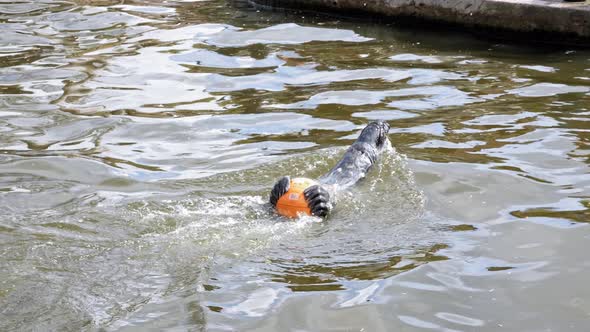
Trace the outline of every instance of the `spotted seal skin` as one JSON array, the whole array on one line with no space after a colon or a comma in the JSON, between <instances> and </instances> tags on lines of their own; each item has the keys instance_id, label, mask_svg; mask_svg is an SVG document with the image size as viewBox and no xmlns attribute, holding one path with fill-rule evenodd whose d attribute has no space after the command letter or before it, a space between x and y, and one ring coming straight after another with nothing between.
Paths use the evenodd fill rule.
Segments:
<instances>
[{"instance_id":1,"label":"spotted seal skin","mask_svg":"<svg viewBox=\"0 0 590 332\"><path fill-rule=\"evenodd\" d=\"M325 188L345 188L354 184L363 178L377 160L380 152L388 140L388 133L390 126L386 122L380 121L376 121L370 123L364 128L355 142L349 147L340 161L327 173L318 180L320 184L311 186L304 191L304 196L310 208L312 215L320 217L326 217L329 213L333 205L330 199L330 192ZM288 191L290 186L290 178L287 175L275 183L270 195L270 203L275 207L280 197Z\"/></svg>"}]
</instances>

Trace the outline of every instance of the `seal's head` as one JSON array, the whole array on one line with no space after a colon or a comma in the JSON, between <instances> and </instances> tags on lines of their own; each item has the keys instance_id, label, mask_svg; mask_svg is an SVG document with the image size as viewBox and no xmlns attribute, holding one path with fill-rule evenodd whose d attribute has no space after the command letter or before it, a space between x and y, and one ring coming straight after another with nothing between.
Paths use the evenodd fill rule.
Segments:
<instances>
[{"instance_id":1,"label":"seal's head","mask_svg":"<svg viewBox=\"0 0 590 332\"><path fill-rule=\"evenodd\" d=\"M366 126L361 132L356 142L363 143L367 143L379 149L383 148L384 144L388 139L387 137L390 127L388 123L383 121L373 121Z\"/></svg>"},{"instance_id":2,"label":"seal's head","mask_svg":"<svg viewBox=\"0 0 590 332\"><path fill-rule=\"evenodd\" d=\"M329 197L328 192L315 181L307 178L295 178L291 180L287 175L276 183L271 192L270 199L271 204L276 208L277 213L284 216L294 218L303 215L312 215L321 217L325 217L328 213L330 208Z\"/></svg>"}]
</instances>

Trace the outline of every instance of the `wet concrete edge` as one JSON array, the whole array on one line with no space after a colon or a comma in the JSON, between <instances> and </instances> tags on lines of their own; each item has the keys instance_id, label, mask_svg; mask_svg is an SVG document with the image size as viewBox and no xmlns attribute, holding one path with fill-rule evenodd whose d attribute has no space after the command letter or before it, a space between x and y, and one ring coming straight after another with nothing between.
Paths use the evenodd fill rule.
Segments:
<instances>
[{"instance_id":1,"label":"wet concrete edge","mask_svg":"<svg viewBox=\"0 0 590 332\"><path fill-rule=\"evenodd\" d=\"M559 43L579 45L585 47L590 46L590 1L576 2L567 2L559 0L251 0L254 4L276 8L290 8L325 12L329 14L344 14L385 17L394 20L400 19L405 21L414 20L444 23L469 28L486 28L496 30L504 34L512 32L520 32L517 37L525 39L529 38L537 42Z\"/></svg>"}]
</instances>

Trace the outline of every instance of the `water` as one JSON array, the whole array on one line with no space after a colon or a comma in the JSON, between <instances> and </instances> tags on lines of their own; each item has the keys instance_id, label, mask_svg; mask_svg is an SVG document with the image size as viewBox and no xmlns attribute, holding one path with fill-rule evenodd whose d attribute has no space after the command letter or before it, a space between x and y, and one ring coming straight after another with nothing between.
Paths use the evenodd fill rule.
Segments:
<instances>
[{"instance_id":1,"label":"water","mask_svg":"<svg viewBox=\"0 0 590 332\"><path fill-rule=\"evenodd\" d=\"M589 260L584 250L589 237L589 149L590 53L582 50L533 48L434 29L419 30L308 14L260 11L243 2L205 1L0 1L0 209L0 331L98 330L113 331L175 330L244 331L387 331L441 330L581 331L590 324ZM369 120L387 119L393 147L360 185L339 195L337 209L326 222L311 218L289 222L273 214L266 203L272 183L283 175L317 177L328 171Z\"/></svg>"}]
</instances>

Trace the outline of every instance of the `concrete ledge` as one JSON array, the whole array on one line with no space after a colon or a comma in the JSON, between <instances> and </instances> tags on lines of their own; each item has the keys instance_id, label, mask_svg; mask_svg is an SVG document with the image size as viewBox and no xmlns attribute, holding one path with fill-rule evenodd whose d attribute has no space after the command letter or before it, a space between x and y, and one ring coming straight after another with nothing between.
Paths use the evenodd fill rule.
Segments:
<instances>
[{"instance_id":1,"label":"concrete ledge","mask_svg":"<svg viewBox=\"0 0 590 332\"><path fill-rule=\"evenodd\" d=\"M569 42L590 45L590 1L578 2L566 2L559 0L253 0L255 3L272 7L293 8L321 11L342 11L347 12L375 14L393 17L419 18L434 21L468 26L493 28L508 31L514 31L530 33L542 33L536 39L547 38L554 42Z\"/></svg>"}]
</instances>

